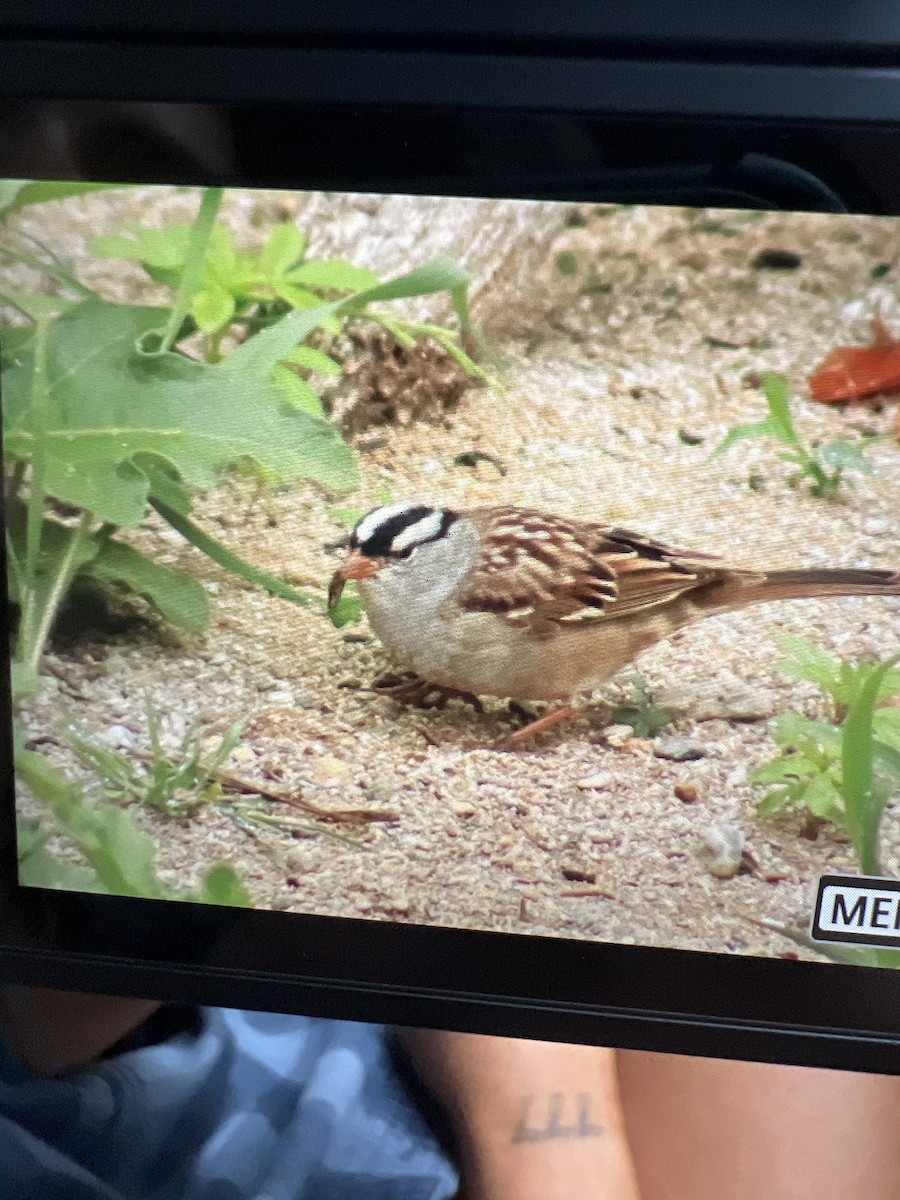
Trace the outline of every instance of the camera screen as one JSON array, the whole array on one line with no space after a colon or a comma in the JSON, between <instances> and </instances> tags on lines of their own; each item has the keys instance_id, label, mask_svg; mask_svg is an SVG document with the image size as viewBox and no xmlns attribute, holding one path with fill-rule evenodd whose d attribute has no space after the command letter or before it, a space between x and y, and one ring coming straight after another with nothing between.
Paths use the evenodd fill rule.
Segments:
<instances>
[{"instance_id":1,"label":"camera screen","mask_svg":"<svg viewBox=\"0 0 900 1200\"><path fill-rule=\"evenodd\" d=\"M444 197L14 182L0 182L0 337L7 560L20 883L33 886L740 955L898 965L900 845L900 419L900 220L886 217Z\"/></svg>"}]
</instances>

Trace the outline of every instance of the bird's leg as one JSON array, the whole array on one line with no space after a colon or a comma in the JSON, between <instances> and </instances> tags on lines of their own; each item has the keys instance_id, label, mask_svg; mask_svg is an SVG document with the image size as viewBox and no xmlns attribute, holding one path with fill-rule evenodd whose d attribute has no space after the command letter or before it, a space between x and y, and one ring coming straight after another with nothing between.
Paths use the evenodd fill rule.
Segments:
<instances>
[{"instance_id":1,"label":"bird's leg","mask_svg":"<svg viewBox=\"0 0 900 1200\"><path fill-rule=\"evenodd\" d=\"M540 733L556 725L579 715L577 709L570 704L566 703L550 710L521 728L493 743L492 749L504 751L515 750L530 742L536 734Z\"/></svg>"},{"instance_id":2,"label":"bird's leg","mask_svg":"<svg viewBox=\"0 0 900 1200\"><path fill-rule=\"evenodd\" d=\"M478 697L471 693L431 683L412 672L401 675L389 673L380 676L373 682L373 689L377 694L389 697L399 703L427 709L444 707L449 699L460 699L472 705L476 712L483 713L483 706Z\"/></svg>"}]
</instances>

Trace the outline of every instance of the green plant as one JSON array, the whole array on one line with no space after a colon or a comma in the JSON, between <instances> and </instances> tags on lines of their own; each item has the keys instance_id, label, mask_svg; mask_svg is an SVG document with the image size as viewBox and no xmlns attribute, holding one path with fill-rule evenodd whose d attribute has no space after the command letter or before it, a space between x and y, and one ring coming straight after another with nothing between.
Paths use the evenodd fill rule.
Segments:
<instances>
[{"instance_id":1,"label":"green plant","mask_svg":"<svg viewBox=\"0 0 900 1200\"><path fill-rule=\"evenodd\" d=\"M229 756L239 743L245 722L236 722L213 744L203 729L189 725L177 751L169 756L162 745L160 718L149 701L147 707L149 750L136 762L132 756L118 753L93 736L81 725L70 723L65 727L63 739L75 752L82 763L94 772L93 781L85 787L85 794L90 797L96 790L104 799L117 803L139 803L158 808L171 815L188 816L205 804L214 802L223 796L218 773Z\"/></svg>"},{"instance_id":2,"label":"green plant","mask_svg":"<svg viewBox=\"0 0 900 1200\"><path fill-rule=\"evenodd\" d=\"M0 221L27 206L89 193L129 185L75 182L15 180L0 180Z\"/></svg>"},{"instance_id":3,"label":"green plant","mask_svg":"<svg viewBox=\"0 0 900 1200\"><path fill-rule=\"evenodd\" d=\"M873 469L865 456L865 449L875 438L865 438L855 442L836 440L820 446L807 447L797 432L790 408L788 384L784 377L776 373L768 372L763 375L762 385L769 412L765 420L733 427L710 457L715 458L745 439L772 438L787 448L780 457L797 468L788 481L793 485L806 481L813 496L825 498L832 496L839 489L845 471L850 470L871 474Z\"/></svg>"},{"instance_id":4,"label":"green plant","mask_svg":"<svg viewBox=\"0 0 900 1200\"><path fill-rule=\"evenodd\" d=\"M179 350L182 342L197 331L195 303L210 310L210 260L221 273L224 252L215 221L222 189L209 189L202 195L197 222L178 237L179 263L168 268L176 295L169 310L105 302L51 262L47 272L74 297L51 298L0 292L29 321L29 327L3 328L4 451L7 463L7 554L11 597L20 609L14 680L16 698L39 686L39 663L56 615L75 580L136 591L174 625L198 632L208 623L208 601L200 583L140 553L118 535L141 525L152 509L195 546L225 568L295 604L321 604L321 600L251 566L198 527L191 519L192 490L211 488L235 465L248 464L274 482L306 477L337 493L352 490L357 480L354 457L337 430L324 416L312 387L285 364L316 371L333 369L329 358L305 340L330 323L374 315L370 305L446 290L463 317L468 276L456 262L445 258L390 281L351 292L349 284L371 283L371 275L344 264L329 276L321 263L304 263L314 305L290 306L281 295L271 302L253 297L257 322L247 340L223 358L201 363ZM300 287L296 278L285 283L297 242L282 234L264 250L267 287ZM448 342L452 331L396 324L406 338L424 328ZM234 296L233 317L246 310ZM392 319L379 313L377 319L394 327Z\"/></svg>"},{"instance_id":5,"label":"green plant","mask_svg":"<svg viewBox=\"0 0 900 1200\"><path fill-rule=\"evenodd\" d=\"M782 754L757 768L750 776L751 782L770 788L757 807L761 813L772 813L787 807L806 807L815 815L841 825L850 835L864 873L880 874L878 835L886 801L900 783L900 708L893 703L900 695L900 654L880 663L841 661L801 638L785 637L780 643L790 656L780 665L785 674L817 684L829 703L831 721L813 720L795 712L783 715L775 723L774 736Z\"/></svg>"},{"instance_id":6,"label":"green plant","mask_svg":"<svg viewBox=\"0 0 900 1200\"><path fill-rule=\"evenodd\" d=\"M672 721L672 713L657 706L653 699L646 676L639 673L633 673L624 680L632 686L632 699L628 703L615 707L611 713L611 722L631 726L636 737L643 738L652 737Z\"/></svg>"},{"instance_id":7,"label":"green plant","mask_svg":"<svg viewBox=\"0 0 900 1200\"><path fill-rule=\"evenodd\" d=\"M62 742L74 750L81 763L92 771L89 779L81 786L85 801L96 803L104 814L112 811L111 806L146 805L173 817L187 820L209 804L259 841L280 866L287 866L280 848L265 835L270 830L330 837L358 848L362 845L358 838L333 829L328 822L348 816L358 820L373 819L377 815L358 810L343 814L320 808L291 794L275 793L231 773L226 762L239 743L245 722L235 722L222 736L210 736L204 727L190 723L177 749L168 752L163 743L161 722L151 702L147 701L147 748L133 747L120 753L81 725L70 721L62 730ZM303 817L291 812L291 807L303 811Z\"/></svg>"},{"instance_id":8,"label":"green plant","mask_svg":"<svg viewBox=\"0 0 900 1200\"><path fill-rule=\"evenodd\" d=\"M205 358L210 363L221 361L223 340L237 329L251 335L273 324L293 309L313 309L336 297L359 295L383 286L375 272L341 259L307 259L307 241L300 229L290 222L274 226L259 254L240 253L228 228L214 223L215 209L210 214L204 259L198 261L193 244L198 226L170 226L159 229L136 227L126 234L93 238L90 246L96 255L138 261L151 278L168 286L187 299L180 317L190 318L181 336L197 331L204 335ZM275 379L301 410L323 415L318 394L297 370L335 375L341 373L341 365L318 347L299 345L275 367ZM426 338L436 342L470 374L486 382L496 382L463 350L458 332L434 323L410 323L384 312L366 307L364 317L389 329L407 348ZM467 277L457 271L455 280L435 279L434 291L448 290L463 332L470 329L467 301ZM346 315L335 311L318 324L324 334L340 334ZM383 299L397 299L405 297L403 289ZM206 198L216 195L212 188Z\"/></svg>"},{"instance_id":9,"label":"green plant","mask_svg":"<svg viewBox=\"0 0 900 1200\"><path fill-rule=\"evenodd\" d=\"M51 887L150 898L192 901L242 907L251 906L251 897L234 869L224 862L209 869L198 892L182 892L161 881L155 870L155 848L151 836L136 827L131 813L119 806L90 800L83 786L72 782L40 753L19 746L15 758L16 774L48 812L49 830L39 822L18 820L19 880L27 886ZM54 832L63 835L75 844L88 865L82 865L57 858L46 851L45 843Z\"/></svg>"}]
</instances>

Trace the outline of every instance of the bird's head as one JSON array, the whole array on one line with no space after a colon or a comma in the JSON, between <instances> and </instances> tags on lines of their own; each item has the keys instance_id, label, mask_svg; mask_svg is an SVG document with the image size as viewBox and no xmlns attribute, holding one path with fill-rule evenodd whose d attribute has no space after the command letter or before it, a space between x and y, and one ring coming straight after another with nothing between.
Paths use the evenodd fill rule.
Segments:
<instances>
[{"instance_id":1,"label":"bird's head","mask_svg":"<svg viewBox=\"0 0 900 1200\"><path fill-rule=\"evenodd\" d=\"M373 578L386 566L409 558L418 547L442 538L458 516L446 509L405 502L382 506L372 510L362 517L351 532L348 543L349 552L344 562L333 575L328 592L328 607L333 610L339 600L347 581L363 581Z\"/></svg>"}]
</instances>

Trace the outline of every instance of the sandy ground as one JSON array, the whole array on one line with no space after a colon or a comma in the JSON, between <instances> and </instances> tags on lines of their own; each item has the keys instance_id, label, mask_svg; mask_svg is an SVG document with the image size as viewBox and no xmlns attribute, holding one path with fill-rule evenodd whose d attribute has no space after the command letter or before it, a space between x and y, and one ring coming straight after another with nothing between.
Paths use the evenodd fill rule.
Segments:
<instances>
[{"instance_id":1,"label":"sandy ground","mask_svg":"<svg viewBox=\"0 0 900 1200\"><path fill-rule=\"evenodd\" d=\"M191 722L219 733L240 717L248 720L234 772L326 807L388 810L399 819L347 829L355 844L307 831L268 830L266 846L212 806L184 823L144 809L136 818L158 841L162 875L187 887L222 857L237 865L260 907L683 948L796 957L793 945L748 918L790 922L807 915L820 873L855 868L849 842L830 826L814 831L802 817L759 818L746 773L774 753L769 719L793 709L816 715L816 690L779 675L776 634L791 630L844 655L884 655L898 647L900 601L869 599L780 604L707 621L639 658L656 700L677 709L676 722L646 741L612 729L603 696L576 720L514 756L478 747L512 727L505 705L490 700L482 717L460 703L438 713L403 710L368 691L373 676L390 665L364 623L337 632L319 612L294 608L227 576L166 528L151 524L135 543L205 581L212 602L213 624L204 638L185 638L152 624L127 634L57 642L50 655L48 688L26 713L33 733L51 732L66 713L112 741L144 740L146 692L165 713L173 745ZM745 443L711 463L708 456L730 426L764 416L762 395L747 383L750 371L782 369L797 389L797 422L810 440L889 430L893 413L832 412L805 400L804 378L835 344L867 340L867 319L878 302L900 332L895 269L875 283L872 268L898 261L900 225L884 219L585 208L586 224L557 235L521 309L496 336L508 389L501 395L473 387L443 423L382 430L384 445L359 453L362 490L344 502L303 484L260 496L249 480L233 480L197 502L196 519L246 558L303 586L321 589L337 563L335 507L367 508L388 494L450 505L513 502L622 524L753 567L836 565L900 566L900 446L885 440L870 451L876 474L851 477L836 499L825 502L787 485L788 469L771 443ZM751 868L728 879L713 875L703 847L716 837L743 837ZM772 246L797 252L802 264L793 272L753 268L756 253ZM703 757L680 763L657 756L672 736L699 743ZM890 810L884 826L886 868L897 871L898 815ZM471 449L492 455L505 469L455 467L454 457ZM555 263L560 252L573 254L578 273L564 276Z\"/></svg>"}]
</instances>

